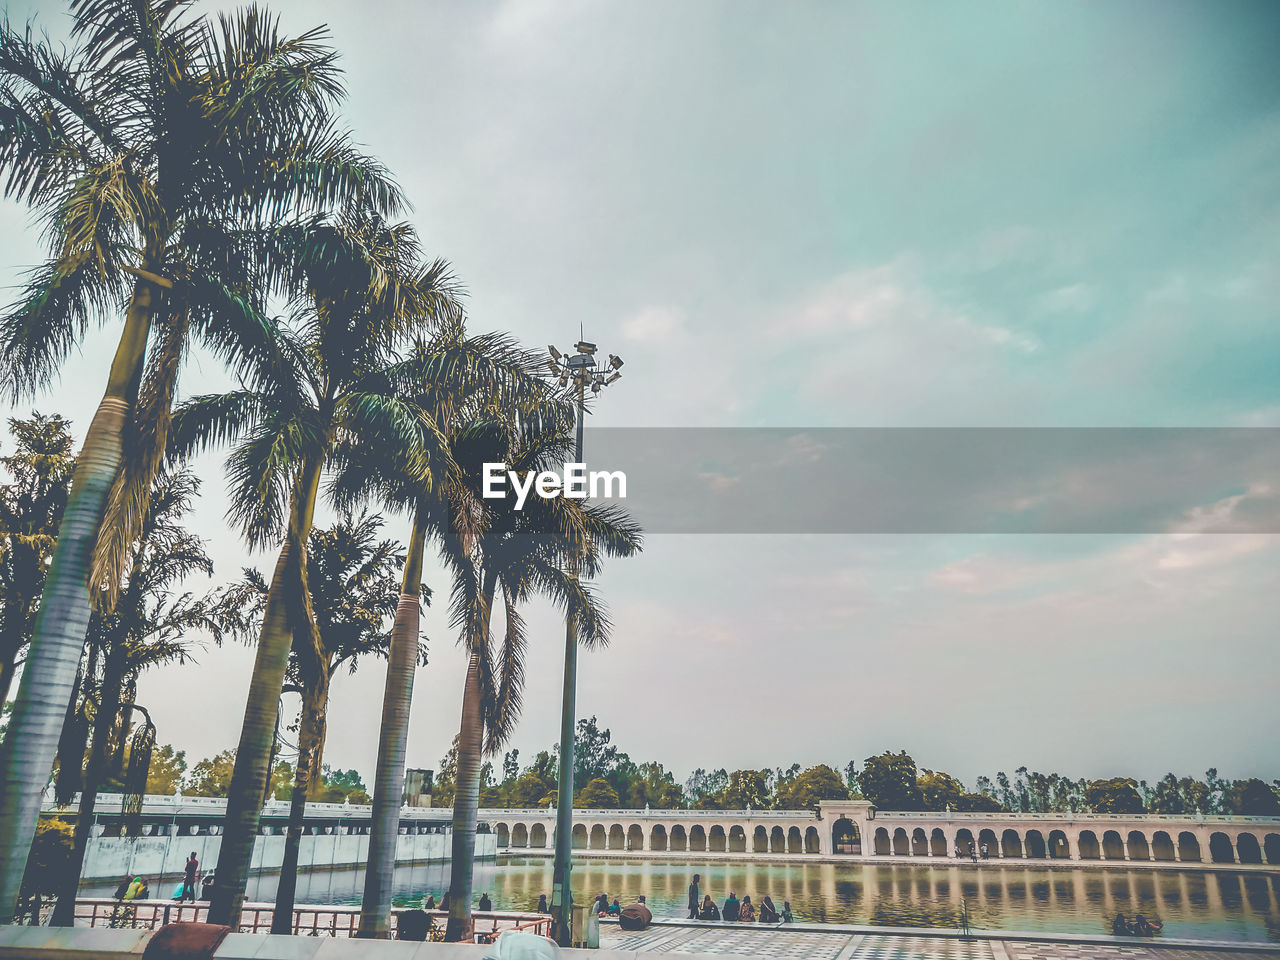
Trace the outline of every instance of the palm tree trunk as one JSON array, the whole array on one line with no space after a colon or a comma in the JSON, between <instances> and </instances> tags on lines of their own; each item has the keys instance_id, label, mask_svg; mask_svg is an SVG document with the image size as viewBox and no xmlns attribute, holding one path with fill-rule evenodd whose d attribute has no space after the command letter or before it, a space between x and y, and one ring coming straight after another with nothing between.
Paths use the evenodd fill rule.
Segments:
<instances>
[{"instance_id":1,"label":"palm tree trunk","mask_svg":"<svg viewBox=\"0 0 1280 960\"><path fill-rule=\"evenodd\" d=\"M122 437L142 370L154 306L152 284L141 281L135 285L104 396L91 423L78 461L33 631L30 647L0 758L0 925L11 922L39 814L41 796L55 757L60 731L83 650L90 614L89 567L104 515L108 495L122 460Z\"/></svg>"},{"instance_id":2,"label":"palm tree trunk","mask_svg":"<svg viewBox=\"0 0 1280 960\"><path fill-rule=\"evenodd\" d=\"M481 711L480 659L489 627L489 618L497 579L487 572L481 589L482 603L471 644L471 650L464 688L457 760L457 776L454 801L450 893L450 909L445 938L446 942L456 942L470 936L472 930L471 903L473 889L475 842L477 824L484 727Z\"/></svg>"},{"instance_id":3,"label":"palm tree trunk","mask_svg":"<svg viewBox=\"0 0 1280 960\"><path fill-rule=\"evenodd\" d=\"M400 810L402 799L409 719L418 653L420 584L426 529L425 517L420 513L415 518L404 567L401 593L393 626L387 667L381 728L371 816L371 831L359 932L359 937L384 939L388 938Z\"/></svg>"},{"instance_id":4,"label":"palm tree trunk","mask_svg":"<svg viewBox=\"0 0 1280 960\"><path fill-rule=\"evenodd\" d=\"M292 934L300 843L304 822L306 799L318 777L320 769L330 679L327 660L320 660L311 681L304 686L299 732L298 758L291 800L289 820L271 930L273 934Z\"/></svg>"},{"instance_id":5,"label":"palm tree trunk","mask_svg":"<svg viewBox=\"0 0 1280 960\"><path fill-rule=\"evenodd\" d=\"M324 462L318 457L304 465L295 492L288 533L277 562L267 598L228 797L223 834L216 870L217 881L207 921L238 929L251 860L267 784L279 702L293 636L289 613L290 595L305 591L305 552Z\"/></svg>"},{"instance_id":6,"label":"palm tree trunk","mask_svg":"<svg viewBox=\"0 0 1280 960\"><path fill-rule=\"evenodd\" d=\"M57 900L50 922L51 926L72 926L80 875L92 825L98 790L105 777L109 755L108 748L120 704L121 685L126 664L126 650L122 642L112 644L105 662L97 712L95 716L90 752L85 771L69 862L57 893Z\"/></svg>"}]
</instances>

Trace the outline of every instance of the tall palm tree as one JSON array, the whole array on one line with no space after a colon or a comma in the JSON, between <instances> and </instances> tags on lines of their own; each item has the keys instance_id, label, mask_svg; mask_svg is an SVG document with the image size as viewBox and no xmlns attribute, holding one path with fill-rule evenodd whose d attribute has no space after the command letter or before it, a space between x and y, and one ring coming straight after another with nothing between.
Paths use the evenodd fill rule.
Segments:
<instances>
[{"instance_id":1,"label":"tall palm tree","mask_svg":"<svg viewBox=\"0 0 1280 960\"><path fill-rule=\"evenodd\" d=\"M383 522L379 516L345 514L329 528L312 530L307 545L308 582L321 645L318 651L299 643L292 652L285 679L300 693L301 703L289 820L273 918L272 933L290 934L306 799L318 787L327 729L327 706L332 678L345 664L353 673L360 658L368 655L387 656L390 639L388 623L395 614L399 594L395 576L406 560L395 540L377 538ZM240 629L256 632L269 588L258 570L246 570L243 580L228 591L227 603L246 614ZM415 663L426 664L427 647L414 635L411 645Z\"/></svg>"},{"instance_id":2,"label":"tall palm tree","mask_svg":"<svg viewBox=\"0 0 1280 960\"><path fill-rule=\"evenodd\" d=\"M445 940L460 940L470 932L474 855L483 755L499 753L511 734L520 712L527 636L519 607L537 593L549 597L568 614L579 643L595 647L607 642L610 624L599 601L573 571L580 557L589 570L596 570L603 555L628 556L640 550L641 531L628 515L614 508L590 507L580 500L534 498L516 511L513 499L486 501L489 520L469 545L459 537L446 538L444 551L454 576L453 619L469 652L458 741L457 778L454 801L449 920ZM467 448L454 455L463 469L478 479L481 463L502 461L519 473L535 473L565 462L572 443L565 425L526 421L510 431L472 431ZM501 589L506 623L501 647L491 641L490 626L497 590Z\"/></svg>"},{"instance_id":3,"label":"tall palm tree","mask_svg":"<svg viewBox=\"0 0 1280 960\"><path fill-rule=\"evenodd\" d=\"M259 224L351 202L393 212L401 198L380 167L357 153L330 113L342 90L335 58L317 30L294 38L282 37L275 22L253 7L214 22L191 15L191 0L72 0L72 49L57 48L7 24L0 27L0 161L4 195L34 207L46 225L51 259L35 270L16 307L0 323L0 386L14 396L31 393L47 384L88 327L128 303L102 400L85 436L0 761L0 923L11 919L39 811L41 772L50 769L88 628L92 583L104 586L106 609L114 601L165 444L169 409L184 347L194 338L229 360L253 354L262 342L261 284L252 236ZM109 501L117 503L113 548L95 558ZM141 426L134 413L140 405L150 416Z\"/></svg>"},{"instance_id":4,"label":"tall palm tree","mask_svg":"<svg viewBox=\"0 0 1280 960\"><path fill-rule=\"evenodd\" d=\"M415 233L407 224L387 224L379 218L346 217L286 227L272 234L271 245L287 287L297 291L292 302L293 331L282 331L272 350L279 374L257 388L192 399L174 417L175 450L191 451L225 438L244 438L229 458L231 516L243 529L251 547L282 544L266 599L228 803L210 917L215 922L237 925L269 770L277 707L291 648L306 646L317 660L322 650L308 584L307 546L323 474L330 469L340 469L352 450L367 444L382 450L386 461L406 476L423 476L427 466L421 451L431 446L423 423L413 407L387 388L386 369L415 334L457 313L457 293L444 261L422 265Z\"/></svg>"},{"instance_id":5,"label":"tall palm tree","mask_svg":"<svg viewBox=\"0 0 1280 960\"><path fill-rule=\"evenodd\" d=\"M85 765L70 861L61 881L51 925L71 927L80 874L99 790L107 779L113 744L123 753L137 675L147 667L169 662L183 662L191 655L184 635L201 628L219 637L225 625L213 598L174 593L172 587L196 573L212 575L213 567L202 541L181 525L181 519L197 495L198 480L190 472L160 473L134 549L131 569L112 614L94 613L89 626L90 649L101 659L101 675L92 669L85 671L85 699L93 716L92 742ZM82 739L67 759L78 763L84 756Z\"/></svg>"},{"instance_id":6,"label":"tall palm tree","mask_svg":"<svg viewBox=\"0 0 1280 960\"><path fill-rule=\"evenodd\" d=\"M467 338L461 322L445 326L430 341L420 342L410 356L387 371L387 379L401 395L410 400L436 436L445 440L444 448L423 452L432 465L424 479L402 476L367 444L354 452L336 486L338 496L349 501L372 495L389 507L405 510L413 517L402 590L394 625L386 678L373 803L371 834L359 933L361 937L382 938L388 937L400 809L414 677L412 643L418 632L417 594L426 539L455 528L441 507L453 499L447 492L461 482L448 440L465 419L481 411L502 410L511 415L551 415L558 403L539 374L540 359L521 349L511 337L492 333Z\"/></svg>"}]
</instances>

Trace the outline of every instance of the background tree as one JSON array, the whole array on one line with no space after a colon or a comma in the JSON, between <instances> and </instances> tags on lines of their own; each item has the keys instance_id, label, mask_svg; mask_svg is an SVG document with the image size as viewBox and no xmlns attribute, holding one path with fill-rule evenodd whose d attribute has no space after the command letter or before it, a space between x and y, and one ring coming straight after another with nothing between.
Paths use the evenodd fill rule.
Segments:
<instances>
[{"instance_id":1,"label":"background tree","mask_svg":"<svg viewBox=\"0 0 1280 960\"><path fill-rule=\"evenodd\" d=\"M917 781L917 771L915 761L904 751L894 754L887 751L883 754L867 758L859 775L859 783L862 795L878 808L888 810L917 810L921 808L922 799Z\"/></svg>"},{"instance_id":2,"label":"background tree","mask_svg":"<svg viewBox=\"0 0 1280 960\"><path fill-rule=\"evenodd\" d=\"M835 800L849 799L848 789L843 779L834 769L826 765L817 765L798 774L777 790L776 806L782 809L811 809L824 799Z\"/></svg>"},{"instance_id":3,"label":"background tree","mask_svg":"<svg viewBox=\"0 0 1280 960\"><path fill-rule=\"evenodd\" d=\"M153 751L147 779L146 792L153 795L175 795L182 787L187 769L185 751L176 751L171 744L163 744Z\"/></svg>"},{"instance_id":4,"label":"background tree","mask_svg":"<svg viewBox=\"0 0 1280 960\"><path fill-rule=\"evenodd\" d=\"M1144 812L1142 799L1137 789L1137 782L1131 778L1116 777L1104 780L1089 781L1085 791L1085 798L1090 810L1096 813L1133 814Z\"/></svg>"},{"instance_id":5,"label":"background tree","mask_svg":"<svg viewBox=\"0 0 1280 960\"><path fill-rule=\"evenodd\" d=\"M591 809L617 809L620 804L618 793L610 783L602 778L594 778L586 783L574 799L574 808Z\"/></svg>"},{"instance_id":6,"label":"background tree","mask_svg":"<svg viewBox=\"0 0 1280 960\"><path fill-rule=\"evenodd\" d=\"M235 750L225 750L212 757L199 761L192 770L188 784L184 789L184 794L195 796L214 797L226 797L228 793L235 761Z\"/></svg>"},{"instance_id":7,"label":"background tree","mask_svg":"<svg viewBox=\"0 0 1280 960\"><path fill-rule=\"evenodd\" d=\"M963 784L950 774L925 769L920 771L916 781L921 799L921 809L927 811L941 811L947 809L959 809L960 801L967 794Z\"/></svg>"},{"instance_id":8,"label":"background tree","mask_svg":"<svg viewBox=\"0 0 1280 960\"><path fill-rule=\"evenodd\" d=\"M0 703L4 703L30 637L74 471L70 422L59 416L36 413L28 420L13 418L8 421L14 450L0 459L0 464L9 480L0 487Z\"/></svg>"},{"instance_id":9,"label":"background tree","mask_svg":"<svg viewBox=\"0 0 1280 960\"><path fill-rule=\"evenodd\" d=\"M1280 796L1265 782L1256 778L1251 778L1234 783L1229 793L1229 801L1235 814L1245 816L1257 816L1280 817Z\"/></svg>"}]
</instances>

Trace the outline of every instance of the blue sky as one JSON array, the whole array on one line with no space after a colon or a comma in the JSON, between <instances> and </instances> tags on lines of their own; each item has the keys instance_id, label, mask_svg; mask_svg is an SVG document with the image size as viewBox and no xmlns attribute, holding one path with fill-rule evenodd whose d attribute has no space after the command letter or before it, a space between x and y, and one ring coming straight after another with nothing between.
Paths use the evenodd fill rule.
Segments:
<instances>
[{"instance_id":1,"label":"blue sky","mask_svg":"<svg viewBox=\"0 0 1280 960\"><path fill-rule=\"evenodd\" d=\"M1280 11L1269 2L974 3L526 3L272 3L291 32L327 21L349 74L349 121L406 185L427 250L450 259L467 286L474 329L510 329L531 344L570 343L580 327L628 363L596 419L617 426L1280 426L1280 60ZM1204 771L1280 777L1265 732L1279 725L1275 536L652 537L644 555L605 574L617 626L613 650L584 657L580 714L596 713L633 757L660 759L677 769L839 762L905 746L925 765L972 777L1024 765L1078 775ZM201 756L235 743L250 654L227 649L204 654L201 668L141 684L165 738ZM429 617L433 662L419 674L410 763L434 767L457 727L462 664L438 609ZM374 664L336 682L329 760L370 773L381 681ZM513 743L526 755L556 739L560 633L549 610L538 610L526 718ZM87 420L105 376L101 350L116 336L113 320L36 406ZM0 207L0 281L11 285L40 249L22 211ZM195 521L228 577L244 559L212 482ZM182 385L189 394L219 383L215 365L197 357ZM60 5L39 5L39 22L56 35L66 27ZM1246 498L1275 498L1265 476L1252 476ZM12 2L9 17L24 20L36 6ZM1230 513L1238 501L1198 504Z\"/></svg>"}]
</instances>

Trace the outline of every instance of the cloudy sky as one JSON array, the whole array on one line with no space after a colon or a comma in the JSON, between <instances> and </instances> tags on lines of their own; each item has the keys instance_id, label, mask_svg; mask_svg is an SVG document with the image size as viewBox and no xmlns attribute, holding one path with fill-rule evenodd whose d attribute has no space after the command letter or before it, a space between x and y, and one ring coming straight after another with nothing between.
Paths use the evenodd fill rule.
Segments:
<instances>
[{"instance_id":1,"label":"cloudy sky","mask_svg":"<svg viewBox=\"0 0 1280 960\"><path fill-rule=\"evenodd\" d=\"M580 327L627 365L592 421L612 427L1213 427L1280 427L1280 60L1280 15L1270 2L1013 3L519 2L356 4L275 0L271 6L294 33L327 22L348 73L350 124L404 182L428 250L451 260L467 287L473 329L510 329L532 345L572 343ZM652 534L642 557L616 564L601 582L618 624L611 649L582 657L579 715L596 714L633 758L662 760L682 778L693 768L840 764L892 747L965 778L1023 765L1075 775L1197 773L1214 764L1227 776L1280 776L1269 732L1280 726L1276 534L1197 534L1197 517L1226 517L1277 497L1275 471L1257 470L1187 490L1178 533L775 535ZM196 758L235 745L252 653L224 648L139 685L161 734ZM426 619L433 659L418 675L409 763L435 768L458 726L463 663L439 606ZM327 760L371 775L382 693L379 663L334 682ZM551 610L537 609L525 717L514 741L525 759L557 738L562 633ZM61 382L34 405L86 424L105 379L104 354L119 331L114 319L67 366ZM216 459L201 464L207 493L194 520L227 578L251 558L224 525ZM0 282L11 286L41 252L24 210L0 206ZM8 15L65 33L62 6L11 1ZM185 394L220 385L215 363L196 357L184 375ZM922 463L936 497L946 497L947 463Z\"/></svg>"}]
</instances>

